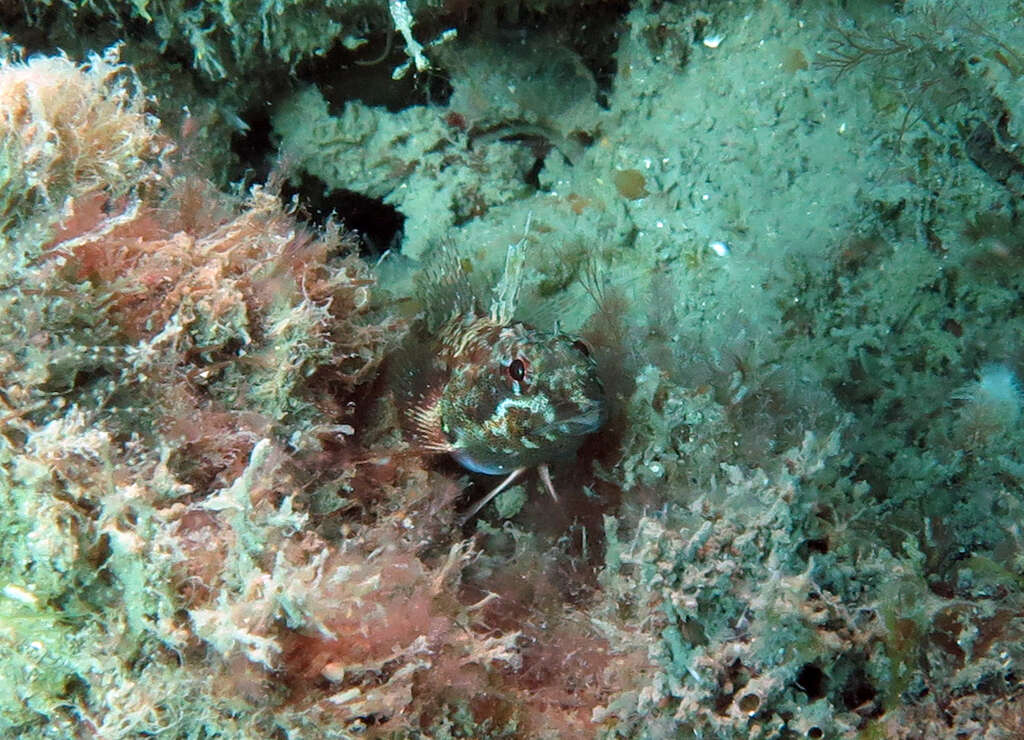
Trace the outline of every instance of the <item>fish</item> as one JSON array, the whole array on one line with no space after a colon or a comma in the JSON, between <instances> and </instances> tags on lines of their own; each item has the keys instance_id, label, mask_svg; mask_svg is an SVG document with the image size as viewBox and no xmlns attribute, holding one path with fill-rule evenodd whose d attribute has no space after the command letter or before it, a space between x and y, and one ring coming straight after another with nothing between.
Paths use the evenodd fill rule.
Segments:
<instances>
[{"instance_id":1,"label":"fish","mask_svg":"<svg viewBox=\"0 0 1024 740\"><path fill-rule=\"evenodd\" d=\"M494 287L487 311L471 286L465 264L449 249L439 260L437 266L425 273L423 296L427 341L418 344L428 348L428 360L408 373L410 384L419 386L412 404L407 404L406 421L419 448L432 453L448 454L466 470L485 475L504 475L505 479L472 507L461 519L463 524L525 472L535 468L552 498L558 501L548 464L573 457L586 437L600 429L608 417L607 404L596 362L583 339L560 330L546 331L514 319L523 278L529 223L522 240L508 246L503 274Z\"/></svg>"}]
</instances>

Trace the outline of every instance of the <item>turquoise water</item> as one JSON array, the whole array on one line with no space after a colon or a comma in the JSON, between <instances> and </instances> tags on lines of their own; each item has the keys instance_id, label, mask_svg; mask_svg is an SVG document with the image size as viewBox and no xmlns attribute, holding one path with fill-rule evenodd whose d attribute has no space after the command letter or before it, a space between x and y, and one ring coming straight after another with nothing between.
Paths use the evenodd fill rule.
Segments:
<instances>
[{"instance_id":1,"label":"turquoise water","mask_svg":"<svg viewBox=\"0 0 1024 740\"><path fill-rule=\"evenodd\" d=\"M0 72L2 232L0 507L0 727L11 737L1013 738L1021 735L1022 494L1021 421L1024 140L1024 23L1020 3L899 3L342 4L35 4L1 11L10 56ZM409 434L408 378L426 409L443 380L436 323L416 323L433 295L486 314L511 243L527 254L515 320L580 337L599 368L610 413L573 459L549 462L553 499L534 469L467 523L463 515L500 480L463 470L434 442ZM452 258L465 284L447 286ZM119 40L119 55L88 59Z\"/></svg>"}]
</instances>

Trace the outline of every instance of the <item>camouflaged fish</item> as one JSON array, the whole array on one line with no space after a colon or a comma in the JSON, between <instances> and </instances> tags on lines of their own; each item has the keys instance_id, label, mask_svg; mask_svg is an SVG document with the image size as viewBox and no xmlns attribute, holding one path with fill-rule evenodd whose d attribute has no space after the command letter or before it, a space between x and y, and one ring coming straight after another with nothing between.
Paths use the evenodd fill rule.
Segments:
<instances>
[{"instance_id":1,"label":"camouflaged fish","mask_svg":"<svg viewBox=\"0 0 1024 740\"><path fill-rule=\"evenodd\" d=\"M482 312L461 263L450 252L442 258L440 266L427 274L425 296L427 328L436 337L428 367L414 371L419 388L406 417L422 448L448 454L470 471L507 477L462 517L464 523L525 471L536 467L548 491L557 500L546 464L575 455L585 436L598 429L607 418L605 399L596 364L582 340L559 331L545 332L513 320L525 259L526 238L508 248L503 276L494 291L488 313Z\"/></svg>"}]
</instances>

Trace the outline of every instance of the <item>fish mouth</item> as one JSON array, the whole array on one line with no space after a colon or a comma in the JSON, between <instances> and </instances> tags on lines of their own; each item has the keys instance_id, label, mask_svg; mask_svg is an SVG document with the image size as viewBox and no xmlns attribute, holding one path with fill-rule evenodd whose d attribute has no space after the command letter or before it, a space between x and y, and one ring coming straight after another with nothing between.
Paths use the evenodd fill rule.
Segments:
<instances>
[{"instance_id":1,"label":"fish mouth","mask_svg":"<svg viewBox=\"0 0 1024 740\"><path fill-rule=\"evenodd\" d=\"M450 453L453 458L457 462L463 467L473 472L488 475L496 475L505 474L511 471L515 466L503 463L491 462L487 462L483 459L479 459L465 450L460 450L456 449Z\"/></svg>"},{"instance_id":2,"label":"fish mouth","mask_svg":"<svg viewBox=\"0 0 1024 740\"><path fill-rule=\"evenodd\" d=\"M595 400L584 406L572 415L560 418L536 430L534 434L542 434L554 432L567 436L585 436L599 429L607 419L607 410L604 402Z\"/></svg>"}]
</instances>

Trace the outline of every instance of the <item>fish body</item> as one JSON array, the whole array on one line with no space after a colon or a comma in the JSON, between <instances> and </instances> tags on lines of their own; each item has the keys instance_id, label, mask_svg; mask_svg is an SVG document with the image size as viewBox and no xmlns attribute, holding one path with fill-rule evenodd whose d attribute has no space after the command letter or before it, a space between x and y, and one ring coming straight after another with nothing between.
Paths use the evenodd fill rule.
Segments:
<instances>
[{"instance_id":1,"label":"fish body","mask_svg":"<svg viewBox=\"0 0 1024 740\"><path fill-rule=\"evenodd\" d=\"M448 453L465 468L481 474L504 475L574 456L586 436L600 428L607 416L605 398L595 362L581 339L558 331L544 331L512 319L522 273L522 243L510 246L503 277L496 287L489 312L477 310L463 285L466 276L452 275L459 262L452 260L432 277L432 286L446 285L456 307L437 329L422 392L410 415L415 434L427 449Z\"/></svg>"}]
</instances>

